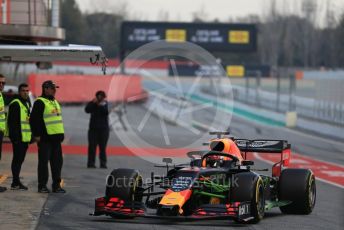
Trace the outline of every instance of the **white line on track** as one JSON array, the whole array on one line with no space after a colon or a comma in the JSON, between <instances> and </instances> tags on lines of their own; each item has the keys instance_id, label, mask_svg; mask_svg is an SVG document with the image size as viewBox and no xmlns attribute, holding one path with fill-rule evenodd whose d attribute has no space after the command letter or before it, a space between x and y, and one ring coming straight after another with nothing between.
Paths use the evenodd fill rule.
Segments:
<instances>
[{"instance_id":1,"label":"white line on track","mask_svg":"<svg viewBox=\"0 0 344 230\"><path fill-rule=\"evenodd\" d=\"M330 181L317 177L316 176L316 180L319 180L328 184L335 186L339 188L344 189L344 186ZM257 159L263 162L270 164L274 164L274 162L264 159L263 158L259 156L259 154L255 152L254 154L253 152L253 156ZM327 163L329 162L324 162Z\"/></svg>"}]
</instances>

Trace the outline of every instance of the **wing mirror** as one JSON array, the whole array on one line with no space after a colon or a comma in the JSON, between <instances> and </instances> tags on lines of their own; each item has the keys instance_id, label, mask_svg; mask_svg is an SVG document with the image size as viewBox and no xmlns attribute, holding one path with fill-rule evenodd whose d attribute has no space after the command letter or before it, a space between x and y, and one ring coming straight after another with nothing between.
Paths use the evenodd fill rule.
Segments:
<instances>
[{"instance_id":1,"label":"wing mirror","mask_svg":"<svg viewBox=\"0 0 344 230\"><path fill-rule=\"evenodd\" d=\"M173 161L172 158L164 158L163 157L162 162L168 164L172 164Z\"/></svg>"},{"instance_id":2,"label":"wing mirror","mask_svg":"<svg viewBox=\"0 0 344 230\"><path fill-rule=\"evenodd\" d=\"M246 161L242 161L242 165L245 166L250 166L254 165L254 162L252 161L244 160Z\"/></svg>"}]
</instances>

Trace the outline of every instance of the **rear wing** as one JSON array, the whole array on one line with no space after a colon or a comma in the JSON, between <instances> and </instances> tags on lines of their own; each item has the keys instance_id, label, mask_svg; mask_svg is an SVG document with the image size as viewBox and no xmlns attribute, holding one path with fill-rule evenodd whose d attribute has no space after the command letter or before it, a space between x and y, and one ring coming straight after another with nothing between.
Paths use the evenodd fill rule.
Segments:
<instances>
[{"instance_id":1,"label":"rear wing","mask_svg":"<svg viewBox=\"0 0 344 230\"><path fill-rule=\"evenodd\" d=\"M275 177L279 177L283 168L287 166L289 166L291 157L291 145L285 140L263 140L265 139L258 140L236 139L235 140L237 145L240 150L241 151L245 153L245 157L244 157L246 160L246 153L248 152L263 153L280 153L280 160L273 165L272 170L272 176Z\"/></svg>"},{"instance_id":2,"label":"rear wing","mask_svg":"<svg viewBox=\"0 0 344 230\"><path fill-rule=\"evenodd\" d=\"M269 153L281 153L285 150L286 150L290 149L291 145L285 140L273 140L259 139L255 140L241 139L234 139L240 151L244 152L248 152Z\"/></svg>"}]
</instances>

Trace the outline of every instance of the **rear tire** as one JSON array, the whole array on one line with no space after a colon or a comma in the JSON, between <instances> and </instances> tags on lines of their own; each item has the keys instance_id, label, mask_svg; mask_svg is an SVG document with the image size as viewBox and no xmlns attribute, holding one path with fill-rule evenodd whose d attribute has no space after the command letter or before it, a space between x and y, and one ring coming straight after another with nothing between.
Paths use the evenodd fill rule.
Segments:
<instances>
[{"instance_id":1,"label":"rear tire","mask_svg":"<svg viewBox=\"0 0 344 230\"><path fill-rule=\"evenodd\" d=\"M108 177L107 179L106 194L106 198L108 199L112 197L117 197L125 201L131 202L135 201L140 203L142 200L142 193L140 189L142 188L142 178L138 171L133 169L127 169L121 168L119 169L114 169Z\"/></svg>"},{"instance_id":2,"label":"rear tire","mask_svg":"<svg viewBox=\"0 0 344 230\"><path fill-rule=\"evenodd\" d=\"M315 177L312 171L308 169L286 169L282 171L279 182L279 199L293 202L285 206L280 207L281 212L287 214L300 214L307 215L311 213L315 205L316 199L316 190Z\"/></svg>"}]
</instances>

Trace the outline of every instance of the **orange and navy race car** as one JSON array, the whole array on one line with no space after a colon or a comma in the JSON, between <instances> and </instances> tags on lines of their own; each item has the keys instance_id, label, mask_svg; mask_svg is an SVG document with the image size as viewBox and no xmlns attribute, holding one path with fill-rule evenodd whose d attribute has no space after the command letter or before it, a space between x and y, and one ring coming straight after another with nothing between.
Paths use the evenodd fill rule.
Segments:
<instances>
[{"instance_id":1,"label":"orange and navy race car","mask_svg":"<svg viewBox=\"0 0 344 230\"><path fill-rule=\"evenodd\" d=\"M278 206L282 213L295 214L310 214L314 207L316 199L316 187L314 174L308 169L286 168L290 160L290 144L284 140L257 140L237 139L226 136L230 134L226 132L211 132L212 136L217 134L217 138L211 139L209 145L210 151L195 151L187 153L191 160L188 164L170 166L173 160L167 157L162 160L167 164L156 167L166 167L167 171L166 175L158 176L152 173L149 183L144 183L143 179L138 170L121 168L113 170L107 179L106 196L95 200L95 207L94 216L107 215L116 218L148 217L186 219L232 219L240 223L256 223L263 219L265 212ZM265 171L269 169L250 169L254 162L247 160L246 155L251 152L264 153L277 153L281 155L280 161L273 165L271 176L260 174L256 171Z\"/></svg>"}]
</instances>

